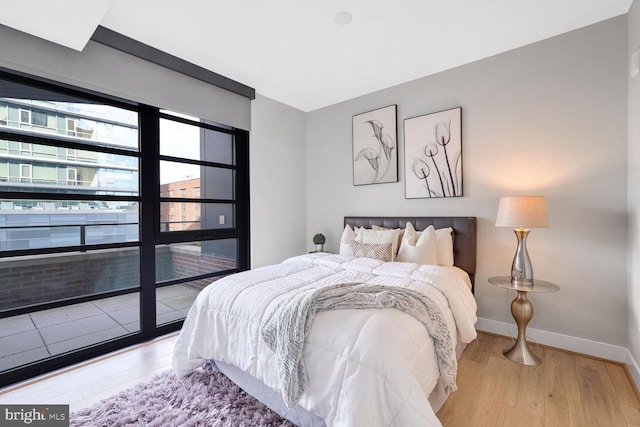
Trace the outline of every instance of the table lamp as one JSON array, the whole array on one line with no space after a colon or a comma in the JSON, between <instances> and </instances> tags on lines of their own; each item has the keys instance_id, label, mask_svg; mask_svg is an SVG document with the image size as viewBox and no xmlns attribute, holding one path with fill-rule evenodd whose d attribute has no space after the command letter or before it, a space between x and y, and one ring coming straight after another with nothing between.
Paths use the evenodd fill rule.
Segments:
<instances>
[{"instance_id":1,"label":"table lamp","mask_svg":"<svg viewBox=\"0 0 640 427\"><path fill-rule=\"evenodd\" d=\"M526 246L526 240L531 228L548 228L548 220L545 200L543 196L521 196L517 197L500 197L495 226L508 227L513 227L518 241L517 249L513 261L511 271L511 281L513 285L533 286L533 270Z\"/></svg>"}]
</instances>

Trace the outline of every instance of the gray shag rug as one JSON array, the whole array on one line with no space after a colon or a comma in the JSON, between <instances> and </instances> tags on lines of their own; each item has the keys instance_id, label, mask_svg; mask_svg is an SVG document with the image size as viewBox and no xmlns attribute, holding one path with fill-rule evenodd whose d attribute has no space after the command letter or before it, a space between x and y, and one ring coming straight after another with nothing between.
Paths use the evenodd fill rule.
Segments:
<instances>
[{"instance_id":1,"label":"gray shag rug","mask_svg":"<svg viewBox=\"0 0 640 427\"><path fill-rule=\"evenodd\" d=\"M181 426L207 426L220 427L224 426L245 427L263 426L268 427L295 427L292 423L284 419L251 396L246 393L215 368L208 364L184 379L178 379L171 370L154 376L148 383L141 384L102 401L93 407L72 413L70 417L70 426L106 426L110 427L131 426L166 427Z\"/></svg>"}]
</instances>

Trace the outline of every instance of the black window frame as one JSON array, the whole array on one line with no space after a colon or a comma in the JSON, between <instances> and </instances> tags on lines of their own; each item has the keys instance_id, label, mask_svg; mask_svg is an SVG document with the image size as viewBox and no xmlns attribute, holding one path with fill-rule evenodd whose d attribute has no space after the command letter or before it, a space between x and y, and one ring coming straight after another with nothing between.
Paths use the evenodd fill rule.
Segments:
<instances>
[{"instance_id":1,"label":"black window frame","mask_svg":"<svg viewBox=\"0 0 640 427\"><path fill-rule=\"evenodd\" d=\"M245 205L247 210L249 205L248 170L249 153L248 148L248 132L216 125L204 120L198 121L167 113L158 110L153 129L159 134L153 140L157 142L155 160L148 167L155 168L152 173L157 179L153 189L156 201L154 205L158 213L154 215L154 225L155 245L165 245L188 242L233 239L237 239L236 252L236 267L230 269L160 281L156 281L156 288L176 285L196 280L217 278L249 269L249 213L240 216L240 211ZM201 166L233 170L235 174L234 196L230 199L190 198L179 196L162 196L160 190L160 161L166 161ZM194 126L201 128L231 135L233 139L234 162L230 164L184 158L160 154L160 123L161 119ZM234 228L167 231L162 230L160 210L161 203L231 203L235 205L234 214ZM243 248L243 239L246 239L247 248ZM245 180L241 179L241 175L245 175ZM155 246L153 255L155 263ZM152 254L145 254L150 258ZM147 322L152 321L150 316Z\"/></svg>"},{"instance_id":2,"label":"black window frame","mask_svg":"<svg viewBox=\"0 0 640 427\"><path fill-rule=\"evenodd\" d=\"M71 193L0 191L0 198L42 200L60 199L85 201L137 201L139 205L139 241L10 251L0 252L0 260L18 256L50 254L101 249L139 247L140 255L140 287L101 293L4 311L0 312L1 318L80 303L133 292L140 292L140 330L106 341L8 370L0 373L0 387L23 380L172 332L181 328L183 320L156 326L156 290L155 245L195 240L238 239L236 268L199 276L195 278L206 278L229 274L250 269L249 154L249 132L241 129L211 126L214 130L232 134L235 148L235 227L216 230L198 230L164 233L160 232L160 206L161 200L159 170L161 158L170 158L159 154L159 125L161 117L179 121L184 119L162 113L159 108L0 67L0 79L52 91L64 96L102 103L138 112L139 145L137 150L118 148L97 144L90 144L90 150L115 155L121 154L138 158L139 191L137 196L81 194ZM57 134L53 138L31 132L12 131L5 128L0 128L0 139L25 143L50 145L65 149L86 150L88 145ZM160 283L164 286L195 279L190 277ZM202 198L191 201L203 202Z\"/></svg>"}]
</instances>

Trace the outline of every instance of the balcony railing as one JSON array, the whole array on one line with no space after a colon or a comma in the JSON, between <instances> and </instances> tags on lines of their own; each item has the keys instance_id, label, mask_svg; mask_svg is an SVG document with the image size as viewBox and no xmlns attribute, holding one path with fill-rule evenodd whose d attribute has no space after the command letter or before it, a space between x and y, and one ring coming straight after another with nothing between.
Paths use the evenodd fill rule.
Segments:
<instances>
[{"instance_id":1,"label":"balcony railing","mask_svg":"<svg viewBox=\"0 0 640 427\"><path fill-rule=\"evenodd\" d=\"M0 252L9 251L35 249L53 247L76 246L84 246L92 244L104 244L134 242L139 240L138 222L112 222L110 223L80 224L56 224L0 227ZM86 252L85 248L80 252Z\"/></svg>"}]
</instances>

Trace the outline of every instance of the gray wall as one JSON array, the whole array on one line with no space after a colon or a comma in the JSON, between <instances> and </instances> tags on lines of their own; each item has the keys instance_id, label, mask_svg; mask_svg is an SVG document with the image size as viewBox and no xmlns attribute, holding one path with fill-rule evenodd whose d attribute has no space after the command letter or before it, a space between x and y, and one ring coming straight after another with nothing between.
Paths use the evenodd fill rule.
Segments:
<instances>
[{"instance_id":1,"label":"gray wall","mask_svg":"<svg viewBox=\"0 0 640 427\"><path fill-rule=\"evenodd\" d=\"M629 78L628 85L628 177L629 239L629 288L628 293L629 309L628 328L630 354L635 355L635 364L640 363L640 76L633 79ZM640 47L640 1L634 0L628 15L628 58L632 52ZM635 371L636 383L640 385L640 372Z\"/></svg>"},{"instance_id":2,"label":"gray wall","mask_svg":"<svg viewBox=\"0 0 640 427\"><path fill-rule=\"evenodd\" d=\"M309 113L307 119L307 236L322 231L327 237L327 250L338 251L344 215L473 215L478 217L478 268L476 290L479 317L513 324L508 304L514 296L487 283L487 277L508 274L517 242L512 230L493 226L500 195L545 195L547 200L551 228L533 230L527 242L536 277L560 284L561 292L530 296L536 308L532 328L623 346L627 346L627 284L626 213L627 146L626 15L604 22L467 65ZM404 199L403 119L458 106L462 106L464 197L449 199ZM352 185L351 115L397 103L398 107L400 182L356 187Z\"/></svg>"},{"instance_id":3,"label":"gray wall","mask_svg":"<svg viewBox=\"0 0 640 427\"><path fill-rule=\"evenodd\" d=\"M256 100L252 101L250 151L251 254L253 267L277 263L288 257L301 254L305 251L306 209L306 200L305 113L257 94Z\"/></svg>"},{"instance_id":4,"label":"gray wall","mask_svg":"<svg viewBox=\"0 0 640 427\"><path fill-rule=\"evenodd\" d=\"M112 95L158 107L192 115L248 130L250 125L250 102L247 98L127 54L90 40L81 53L76 51L2 25L0 25L0 39L2 43L0 53L0 66Z\"/></svg>"}]
</instances>

